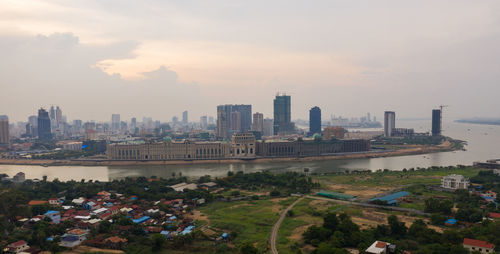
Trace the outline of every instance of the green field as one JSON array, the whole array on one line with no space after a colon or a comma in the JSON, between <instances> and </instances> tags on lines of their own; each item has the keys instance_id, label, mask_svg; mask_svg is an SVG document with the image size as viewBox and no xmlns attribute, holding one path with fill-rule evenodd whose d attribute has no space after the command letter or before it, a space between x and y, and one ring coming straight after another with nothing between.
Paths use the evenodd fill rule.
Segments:
<instances>
[{"instance_id":1,"label":"green field","mask_svg":"<svg viewBox=\"0 0 500 254\"><path fill-rule=\"evenodd\" d=\"M221 230L230 233L236 232L237 236L234 240L234 244L238 246L247 241L252 243L261 251L266 251L268 247L268 241L272 227L279 218L279 211L297 198L288 198L281 201L265 200L246 201L228 202L215 202L200 208L201 212L207 215L210 222L210 226Z\"/></svg>"},{"instance_id":2,"label":"green field","mask_svg":"<svg viewBox=\"0 0 500 254\"><path fill-rule=\"evenodd\" d=\"M330 202L320 206L310 204L314 200L308 199L304 199L295 205L293 209L293 216L287 216L281 225L278 236L277 243L277 247L280 253L289 254L297 253L298 249L303 247L303 244L301 240L301 230L297 231L295 230L300 228L304 229L313 224L321 225L323 221L321 216L328 212L339 212L340 210L345 208L345 206L336 204L332 202Z\"/></svg>"},{"instance_id":3,"label":"green field","mask_svg":"<svg viewBox=\"0 0 500 254\"><path fill-rule=\"evenodd\" d=\"M342 174L332 175L313 176L314 180L320 181L320 183L341 184L355 186L382 187L399 187L417 184L439 184L441 177L451 174L458 174L463 175L466 177L471 177L476 175L480 170L472 167L458 168L453 167L449 169L419 170L402 172L404 171L395 171L372 173L367 172L363 173Z\"/></svg>"}]
</instances>

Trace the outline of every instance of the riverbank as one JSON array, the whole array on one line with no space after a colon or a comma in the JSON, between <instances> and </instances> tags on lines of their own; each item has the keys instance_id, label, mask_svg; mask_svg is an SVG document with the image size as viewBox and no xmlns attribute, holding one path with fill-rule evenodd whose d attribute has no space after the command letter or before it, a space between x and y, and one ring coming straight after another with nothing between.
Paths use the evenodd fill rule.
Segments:
<instances>
[{"instance_id":1,"label":"riverbank","mask_svg":"<svg viewBox=\"0 0 500 254\"><path fill-rule=\"evenodd\" d=\"M401 149L395 150L382 150L354 153L342 153L322 156L300 157L291 157L261 158L257 158L250 160L233 159L211 160L196 160L186 161L182 160L174 161L162 161L158 160L150 161L123 161L99 159L92 160L88 159L60 160L24 159L0 159L0 164L7 165L31 165L54 166L130 166L153 165L179 165L202 164L217 164L240 163L253 164L275 162L305 162L325 160L355 159L374 158L423 154L458 150L462 148L462 141L447 139L444 142L436 146L412 145L408 145Z\"/></svg>"}]
</instances>

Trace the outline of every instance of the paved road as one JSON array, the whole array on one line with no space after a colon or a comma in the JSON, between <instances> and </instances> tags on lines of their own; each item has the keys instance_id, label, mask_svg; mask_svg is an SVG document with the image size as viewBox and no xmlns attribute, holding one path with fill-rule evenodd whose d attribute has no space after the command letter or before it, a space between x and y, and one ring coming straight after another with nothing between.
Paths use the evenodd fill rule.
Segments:
<instances>
[{"instance_id":1,"label":"paved road","mask_svg":"<svg viewBox=\"0 0 500 254\"><path fill-rule=\"evenodd\" d=\"M271 253L274 254L278 254L278 251L276 245L276 241L278 236L278 232L281 224L286 216L288 211L292 209L297 203L304 199L304 197L301 197L295 201L289 206L284 210L282 211L278 220L274 225L272 229L271 236L270 235Z\"/></svg>"}]
</instances>

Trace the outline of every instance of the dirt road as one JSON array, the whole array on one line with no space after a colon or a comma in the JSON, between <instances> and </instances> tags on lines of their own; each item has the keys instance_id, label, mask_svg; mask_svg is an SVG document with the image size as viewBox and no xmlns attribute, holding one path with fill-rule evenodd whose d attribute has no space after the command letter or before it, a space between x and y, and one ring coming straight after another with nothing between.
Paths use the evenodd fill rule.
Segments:
<instances>
[{"instance_id":1,"label":"dirt road","mask_svg":"<svg viewBox=\"0 0 500 254\"><path fill-rule=\"evenodd\" d=\"M301 197L295 201L289 206L284 210L282 211L278 220L273 226L270 238L271 249L271 253L276 254L278 254L278 251L276 246L276 242L278 235L278 233L280 226L284 219L287 215L288 211L292 209L297 203L304 199L304 197Z\"/></svg>"}]
</instances>

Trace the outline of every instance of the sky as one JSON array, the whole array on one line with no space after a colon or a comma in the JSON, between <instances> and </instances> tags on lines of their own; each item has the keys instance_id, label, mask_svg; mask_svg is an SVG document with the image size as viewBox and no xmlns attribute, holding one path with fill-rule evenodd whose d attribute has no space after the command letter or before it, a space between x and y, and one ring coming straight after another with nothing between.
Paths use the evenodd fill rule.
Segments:
<instances>
[{"instance_id":1,"label":"sky","mask_svg":"<svg viewBox=\"0 0 500 254\"><path fill-rule=\"evenodd\" d=\"M431 109L447 104L443 118L480 117L500 117L500 0L432 0L414 1L388 0L246 1L225 0L205 1L184 0L174 1L146 0L140 1L110 0L4 0L0 3L0 115L8 115L11 121L25 121L40 108L58 104L70 121L74 119L110 121L112 113L120 113L123 120L146 117L166 121L188 109L191 121L198 121L201 115L216 116L216 106L220 104L252 104L253 112L263 112L265 117L272 117L274 96L279 92L292 95L292 118L308 119L308 110L315 105L321 107L324 121L332 115L351 117L364 115L369 112L381 119L384 110L395 110L398 118L430 118Z\"/></svg>"}]
</instances>

